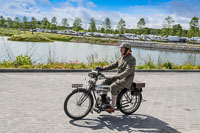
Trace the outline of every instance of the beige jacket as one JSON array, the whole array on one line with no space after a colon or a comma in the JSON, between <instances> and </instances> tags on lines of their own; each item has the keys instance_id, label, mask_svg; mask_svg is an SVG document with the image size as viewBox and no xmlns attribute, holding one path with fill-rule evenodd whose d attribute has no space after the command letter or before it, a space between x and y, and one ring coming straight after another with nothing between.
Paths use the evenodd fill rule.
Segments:
<instances>
[{"instance_id":1,"label":"beige jacket","mask_svg":"<svg viewBox=\"0 0 200 133\"><path fill-rule=\"evenodd\" d=\"M115 82L118 84L128 89L130 89L134 78L134 74L136 62L136 59L130 54L124 58L122 57L117 61L105 67L103 67L103 70L108 70L116 68L118 68L117 72L117 76L120 78Z\"/></svg>"}]
</instances>

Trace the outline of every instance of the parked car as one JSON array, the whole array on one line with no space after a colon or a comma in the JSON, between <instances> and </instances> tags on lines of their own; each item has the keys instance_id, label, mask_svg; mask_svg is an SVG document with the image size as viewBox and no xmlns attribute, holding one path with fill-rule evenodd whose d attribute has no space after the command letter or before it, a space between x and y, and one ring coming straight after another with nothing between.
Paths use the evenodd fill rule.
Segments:
<instances>
[{"instance_id":1,"label":"parked car","mask_svg":"<svg viewBox=\"0 0 200 133\"><path fill-rule=\"evenodd\" d=\"M65 32L63 31L57 31L57 34L65 34Z\"/></svg>"},{"instance_id":2,"label":"parked car","mask_svg":"<svg viewBox=\"0 0 200 133\"><path fill-rule=\"evenodd\" d=\"M186 42L188 39L188 37L180 37L179 42L183 43L187 43Z\"/></svg>"},{"instance_id":3,"label":"parked car","mask_svg":"<svg viewBox=\"0 0 200 133\"><path fill-rule=\"evenodd\" d=\"M91 32L86 32L85 35L88 36L93 36L93 33Z\"/></svg>"},{"instance_id":4,"label":"parked car","mask_svg":"<svg viewBox=\"0 0 200 133\"><path fill-rule=\"evenodd\" d=\"M101 37L101 34L97 32L95 32L94 31L93 36L100 37Z\"/></svg>"},{"instance_id":5,"label":"parked car","mask_svg":"<svg viewBox=\"0 0 200 133\"><path fill-rule=\"evenodd\" d=\"M192 37L191 36L190 41L200 42L200 37Z\"/></svg>"},{"instance_id":6,"label":"parked car","mask_svg":"<svg viewBox=\"0 0 200 133\"><path fill-rule=\"evenodd\" d=\"M115 37L114 36L114 34L107 34L106 37L111 38Z\"/></svg>"},{"instance_id":7,"label":"parked car","mask_svg":"<svg viewBox=\"0 0 200 133\"><path fill-rule=\"evenodd\" d=\"M99 33L100 35L100 37L106 37L106 34L104 33Z\"/></svg>"},{"instance_id":8,"label":"parked car","mask_svg":"<svg viewBox=\"0 0 200 133\"><path fill-rule=\"evenodd\" d=\"M171 42L179 42L180 38L179 36L168 36L168 41Z\"/></svg>"},{"instance_id":9,"label":"parked car","mask_svg":"<svg viewBox=\"0 0 200 133\"><path fill-rule=\"evenodd\" d=\"M78 32L77 34L78 36L82 36L85 35L85 32Z\"/></svg>"}]
</instances>

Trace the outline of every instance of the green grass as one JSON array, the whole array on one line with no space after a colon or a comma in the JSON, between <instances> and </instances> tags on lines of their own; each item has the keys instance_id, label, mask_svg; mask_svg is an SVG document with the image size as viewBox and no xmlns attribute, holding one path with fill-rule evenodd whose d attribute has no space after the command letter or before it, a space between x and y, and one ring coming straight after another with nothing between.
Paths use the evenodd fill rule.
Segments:
<instances>
[{"instance_id":1,"label":"green grass","mask_svg":"<svg viewBox=\"0 0 200 133\"><path fill-rule=\"evenodd\" d=\"M22 32L20 30L8 28L0 28L0 36L11 36L15 34L19 34Z\"/></svg>"},{"instance_id":2,"label":"green grass","mask_svg":"<svg viewBox=\"0 0 200 133\"><path fill-rule=\"evenodd\" d=\"M108 62L102 62L84 63L68 63L70 62L62 63L56 62L44 64L31 65L29 64L24 64L16 66L15 66L13 62L9 61L4 61L0 63L0 68L9 68L11 69L16 68L33 69L94 69L98 66L102 66L101 67L105 66L109 64ZM153 66L145 65L140 65L136 66L136 70L200 70L200 65L198 66L187 64L183 65L173 65L170 69L163 66L163 67L158 66L156 65L152 67Z\"/></svg>"},{"instance_id":3,"label":"green grass","mask_svg":"<svg viewBox=\"0 0 200 133\"><path fill-rule=\"evenodd\" d=\"M97 38L93 37L89 37L77 36L65 35L50 33L35 33L33 34L38 34L46 37L52 40L60 41L73 42L87 43L100 44L112 44L110 45L115 44L115 46L118 42L118 40L112 39Z\"/></svg>"},{"instance_id":4,"label":"green grass","mask_svg":"<svg viewBox=\"0 0 200 133\"><path fill-rule=\"evenodd\" d=\"M95 61L95 59L92 55L92 59L88 60L88 63L85 63L77 61L71 61L64 63L55 62L51 62L46 64L33 64L31 58L27 56L20 55L16 57L17 58L13 61L5 61L0 62L0 68L8 68L10 69L15 68L34 69L94 69L98 66L102 67L107 65L111 63L106 60L99 61ZM166 62L157 64L157 65L152 62L152 60L148 60L142 65L140 65L136 66L136 69L139 70L200 70L200 65L185 64L181 65L176 65L170 62Z\"/></svg>"},{"instance_id":5,"label":"green grass","mask_svg":"<svg viewBox=\"0 0 200 133\"><path fill-rule=\"evenodd\" d=\"M37 35L46 37L52 40L59 41L66 41L66 42L70 41L73 37L74 36L65 35L50 33L33 33Z\"/></svg>"},{"instance_id":6,"label":"green grass","mask_svg":"<svg viewBox=\"0 0 200 133\"><path fill-rule=\"evenodd\" d=\"M31 32L25 31L21 31L17 29L1 28L0 29L0 35L3 36L12 36L8 39L10 40L15 41L35 42L47 42L58 41L73 42L88 43L97 44L112 45L116 45L118 44L118 40L116 39L109 39L105 38L91 37L75 36L69 35L64 35L52 33L42 33L34 32L32 36Z\"/></svg>"},{"instance_id":7,"label":"green grass","mask_svg":"<svg viewBox=\"0 0 200 133\"><path fill-rule=\"evenodd\" d=\"M8 39L14 41L15 41L38 42L52 42L52 40L57 41L74 42L86 43L99 44L112 45L116 45L118 44L118 40L112 39L97 38L91 37L74 36L69 35L65 35L50 33L34 33L33 35L29 32L20 32L20 33L13 35Z\"/></svg>"},{"instance_id":8,"label":"green grass","mask_svg":"<svg viewBox=\"0 0 200 133\"><path fill-rule=\"evenodd\" d=\"M90 43L97 44L112 44L110 45L114 44L112 45L117 45L118 41L119 40L107 39L97 38L93 37L95 38L87 37L74 37L69 41L76 42Z\"/></svg>"},{"instance_id":9,"label":"green grass","mask_svg":"<svg viewBox=\"0 0 200 133\"><path fill-rule=\"evenodd\" d=\"M46 37L51 40L47 41L43 41L47 39L41 39L41 42L50 42L48 41L52 40L57 41L75 42L88 43L96 44L111 45L117 45L118 43L118 39L110 39L94 37L81 37L79 36L63 35L51 33L39 33L34 32L34 35L43 36L41 37ZM16 41L23 41L36 42L40 41L40 38L34 38L34 39L29 37L31 32L23 31L18 30L20 29L8 28L0 28L0 36L10 36L24 34L28 34L28 36L25 36L25 39L23 36L13 37L9 40ZM191 41L187 41L188 44L200 44L200 43L195 42ZM165 41L158 41L156 40L152 42L167 42ZM167 44L161 44L164 45L172 45L171 43L169 44L165 43ZM175 46L177 45L175 44L174 44ZM160 43L159 45L161 45Z\"/></svg>"},{"instance_id":10,"label":"green grass","mask_svg":"<svg viewBox=\"0 0 200 133\"><path fill-rule=\"evenodd\" d=\"M35 34L31 35L33 34L20 34L16 35L12 35L9 39L8 37L8 40L16 41L31 42L54 42L52 40L46 37L41 35Z\"/></svg>"}]
</instances>

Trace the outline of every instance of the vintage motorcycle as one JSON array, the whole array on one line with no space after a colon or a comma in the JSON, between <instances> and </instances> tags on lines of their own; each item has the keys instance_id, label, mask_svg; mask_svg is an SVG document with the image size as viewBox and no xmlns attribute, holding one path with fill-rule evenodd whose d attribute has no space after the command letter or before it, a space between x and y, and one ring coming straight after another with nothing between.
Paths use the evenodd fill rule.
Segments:
<instances>
[{"instance_id":1,"label":"vintage motorcycle","mask_svg":"<svg viewBox=\"0 0 200 133\"><path fill-rule=\"evenodd\" d=\"M89 112L93 113L93 111L100 113L105 110L102 107L102 105L111 103L110 102L110 98L107 94L110 90L110 86L108 85L97 85L97 81L102 79L106 79L108 77L106 77L98 70L93 70L87 75L91 78L88 81L86 78L86 86L87 87L83 88L83 84L72 84L72 88L76 88L66 97L64 104L64 110L67 116L73 119L78 120L76 119L81 119L88 115ZM118 93L116 102L116 106L115 110L119 110L123 113L127 115L134 113L139 107L141 103L142 99L142 88L145 87L145 83L137 83L133 82L131 89L127 89L125 88L119 92Z\"/></svg>"}]
</instances>

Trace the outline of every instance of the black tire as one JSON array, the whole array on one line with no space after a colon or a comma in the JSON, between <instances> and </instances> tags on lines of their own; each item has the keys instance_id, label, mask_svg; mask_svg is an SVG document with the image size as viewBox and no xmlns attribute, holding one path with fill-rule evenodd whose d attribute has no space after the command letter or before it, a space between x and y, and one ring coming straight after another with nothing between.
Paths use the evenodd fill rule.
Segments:
<instances>
[{"instance_id":1,"label":"black tire","mask_svg":"<svg viewBox=\"0 0 200 133\"><path fill-rule=\"evenodd\" d=\"M73 90L67 97L64 103L64 110L67 116L71 118L72 119L76 120L81 119L86 116L88 115L88 114L91 110L93 106L94 102L92 94L88 91L84 89L75 89L77 90ZM85 111L82 109L80 109L83 104L84 103L88 104L85 106L87 106ZM78 94L80 93L81 94L80 98L76 98L76 100L73 100L73 97ZM83 114L77 115L76 116L76 112L81 113ZM85 102L88 100L88 103ZM75 107L74 111L73 108L73 107ZM81 98L81 102L80 100ZM79 101L76 101L77 100ZM70 103L71 102L73 103Z\"/></svg>"},{"instance_id":2,"label":"black tire","mask_svg":"<svg viewBox=\"0 0 200 133\"><path fill-rule=\"evenodd\" d=\"M125 89L123 90L122 90L118 96L117 101L117 108L123 113L127 115L129 115L135 112L140 106L142 98L142 96L141 92L136 92L132 93L134 92L131 93L131 91L126 89Z\"/></svg>"}]
</instances>

